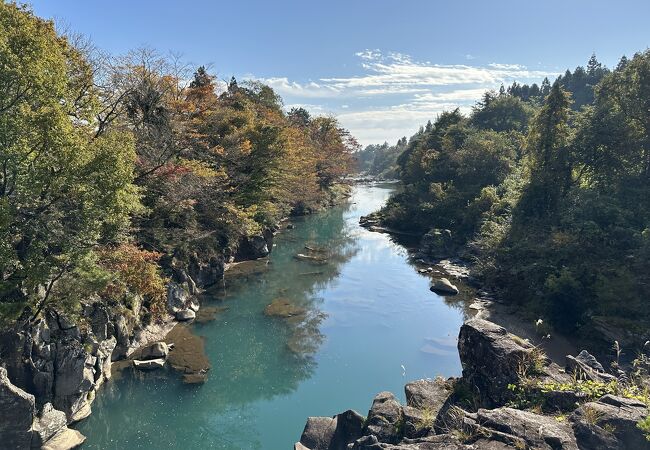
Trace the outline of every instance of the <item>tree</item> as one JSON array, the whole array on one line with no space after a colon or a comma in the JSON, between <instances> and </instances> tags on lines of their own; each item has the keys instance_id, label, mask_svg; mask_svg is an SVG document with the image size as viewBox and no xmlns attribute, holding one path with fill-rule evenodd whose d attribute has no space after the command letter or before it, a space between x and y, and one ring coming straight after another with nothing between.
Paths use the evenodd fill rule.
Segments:
<instances>
[{"instance_id":1,"label":"tree","mask_svg":"<svg viewBox=\"0 0 650 450\"><path fill-rule=\"evenodd\" d=\"M205 66L200 66L194 74L193 79L190 83L190 88L194 89L198 89L208 87L212 87L213 85L214 76L209 75L206 70Z\"/></svg>"},{"instance_id":2,"label":"tree","mask_svg":"<svg viewBox=\"0 0 650 450\"><path fill-rule=\"evenodd\" d=\"M64 299L56 294L65 278L94 270L92 251L100 244L120 240L129 224L129 215L138 208L138 193L132 183L135 156L133 141L127 133L117 131L95 136L95 117L99 102L92 80L92 71L81 53L55 32L52 23L36 18L28 9L4 2L0 7L0 27L3 43L0 47L0 144L0 290L0 302L26 303L36 308L34 316L48 303Z\"/></svg>"},{"instance_id":3,"label":"tree","mask_svg":"<svg viewBox=\"0 0 650 450\"><path fill-rule=\"evenodd\" d=\"M542 83L540 90L540 94L545 97L550 93L551 89L551 85L547 77L545 77Z\"/></svg>"},{"instance_id":4,"label":"tree","mask_svg":"<svg viewBox=\"0 0 650 450\"><path fill-rule=\"evenodd\" d=\"M530 107L517 97L509 95L497 96L486 94L481 102L474 107L471 120L472 124L482 129L488 129L496 131L518 131L523 132L527 127L529 118L532 112Z\"/></svg>"},{"instance_id":5,"label":"tree","mask_svg":"<svg viewBox=\"0 0 650 450\"><path fill-rule=\"evenodd\" d=\"M542 217L552 217L557 210L560 200L565 194L571 183L571 166L569 154L569 142L570 134L568 124L570 101L568 93L563 90L557 81L553 86L542 107L533 120L527 139L527 147L530 159L530 182L519 205L519 209L525 217L535 216Z\"/></svg>"}]
</instances>

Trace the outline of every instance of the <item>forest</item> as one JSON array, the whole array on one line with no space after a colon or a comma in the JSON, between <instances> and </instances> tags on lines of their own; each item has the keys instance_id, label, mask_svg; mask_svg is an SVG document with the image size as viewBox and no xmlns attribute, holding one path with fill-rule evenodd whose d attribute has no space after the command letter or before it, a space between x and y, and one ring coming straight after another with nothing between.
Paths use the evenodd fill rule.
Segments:
<instances>
[{"instance_id":1,"label":"forest","mask_svg":"<svg viewBox=\"0 0 650 450\"><path fill-rule=\"evenodd\" d=\"M3 322L37 318L44 308L55 307L75 316L83 299L98 298L119 310L142 298L149 321L165 313L166 281L193 266L204 267L247 257L249 239L269 232L286 216L310 212L328 204L344 193L337 182L350 171L358 144L334 117L313 117L301 107L285 112L281 98L269 87L256 81L220 80L203 66L192 68L176 55L166 56L152 49L137 49L125 55L110 55L97 50L85 38L69 33L58 33L53 23L36 17L29 8L5 2L0 3L0 163L0 317Z\"/></svg>"},{"instance_id":2,"label":"forest","mask_svg":"<svg viewBox=\"0 0 650 450\"><path fill-rule=\"evenodd\" d=\"M497 92L487 92L467 116L457 109L443 113L412 136L395 161L403 190L391 198L382 213L386 225L424 234L434 229L450 230L454 247L473 261L477 277L510 303L525 311L532 319L541 318L563 332L588 336L594 325L605 322L631 331L647 329L650 255L650 50L622 59L613 71L603 67L593 55L586 67L579 67L558 77L552 85L546 78L540 86L514 84Z\"/></svg>"}]
</instances>

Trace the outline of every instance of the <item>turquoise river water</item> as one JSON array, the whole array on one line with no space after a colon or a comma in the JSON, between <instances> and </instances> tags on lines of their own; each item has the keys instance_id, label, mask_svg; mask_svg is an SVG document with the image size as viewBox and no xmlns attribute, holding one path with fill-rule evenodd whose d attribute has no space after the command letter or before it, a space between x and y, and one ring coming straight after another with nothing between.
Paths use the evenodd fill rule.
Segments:
<instances>
[{"instance_id":1,"label":"turquoise river water","mask_svg":"<svg viewBox=\"0 0 650 450\"><path fill-rule=\"evenodd\" d=\"M241 449L290 450L299 438L308 416L330 416L352 407L365 415L375 394L388 389L404 401L403 386L407 381L420 378L458 375L461 370L455 340L464 316L462 305L448 302L429 291L429 280L410 265L406 250L387 235L370 232L358 226L359 217L379 209L391 193L392 185L357 185L348 204L292 221L296 228L279 233L268 264L258 262L228 273L225 288L203 300L203 305L225 307L214 321L192 325L193 332L204 337L206 352L212 366L204 385L183 385L180 375L171 370L136 374L128 369L101 388L93 405L93 414L76 427L88 438L82 449ZM264 315L265 307L279 297L305 309L308 313L287 319ZM327 261L319 264L294 259L295 254L306 252L305 245L326 250Z\"/></svg>"}]
</instances>

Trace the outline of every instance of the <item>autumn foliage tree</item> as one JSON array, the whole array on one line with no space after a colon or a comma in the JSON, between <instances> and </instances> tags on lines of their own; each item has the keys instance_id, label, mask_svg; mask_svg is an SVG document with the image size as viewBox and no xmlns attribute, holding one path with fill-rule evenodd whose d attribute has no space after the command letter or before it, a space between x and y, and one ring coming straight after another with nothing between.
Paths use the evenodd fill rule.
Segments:
<instances>
[{"instance_id":1,"label":"autumn foliage tree","mask_svg":"<svg viewBox=\"0 0 650 450\"><path fill-rule=\"evenodd\" d=\"M166 276L176 276L175 267L230 257L244 238L266 231L288 214L315 209L331 201L333 187L346 175L356 143L334 118L311 118L306 112L301 122L285 112L280 97L267 85L250 81L238 83L233 77L225 89L203 65L192 73L180 57L163 56L150 49L139 49L121 57L96 54L57 34L53 24L35 17L27 8L1 3L0 16L0 316L13 317L26 305L31 306L33 318L50 305L76 312L82 300L98 296L118 304L136 295L144 299L150 312L160 316Z\"/></svg>"}]
</instances>

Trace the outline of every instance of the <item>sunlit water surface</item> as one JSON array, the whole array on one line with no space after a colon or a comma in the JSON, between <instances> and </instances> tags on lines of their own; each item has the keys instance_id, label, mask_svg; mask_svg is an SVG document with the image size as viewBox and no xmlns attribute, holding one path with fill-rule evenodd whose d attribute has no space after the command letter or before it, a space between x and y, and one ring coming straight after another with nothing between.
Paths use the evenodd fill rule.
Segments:
<instances>
[{"instance_id":1,"label":"sunlit water surface","mask_svg":"<svg viewBox=\"0 0 650 450\"><path fill-rule=\"evenodd\" d=\"M409 379L458 375L461 370L455 340L464 315L461 308L448 303L428 290L428 280L409 265L406 251L385 234L373 233L358 227L359 217L379 209L393 189L390 185L356 186L349 204L294 221L295 228L279 234L269 264L251 273L230 278L224 291L203 300L203 305L228 307L213 322L192 325L194 332L203 337L212 368L204 385L185 385L178 374L170 370L142 374L129 370L103 387L95 400L91 417L77 426L87 439L83 449L244 449L289 450L300 435L307 416L330 416L352 407L365 415L375 394L388 389L404 401L403 386ZM284 298L307 309L307 315L286 319L264 316L264 308L276 298ZM326 248L329 257L324 265L295 260L296 253L306 253L305 246Z\"/></svg>"}]
</instances>

